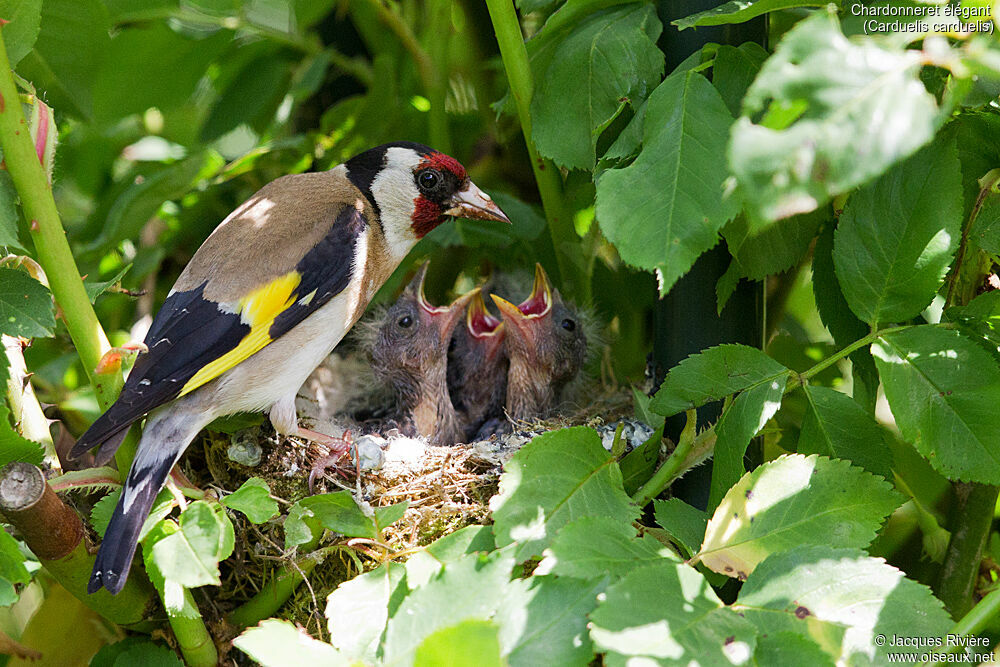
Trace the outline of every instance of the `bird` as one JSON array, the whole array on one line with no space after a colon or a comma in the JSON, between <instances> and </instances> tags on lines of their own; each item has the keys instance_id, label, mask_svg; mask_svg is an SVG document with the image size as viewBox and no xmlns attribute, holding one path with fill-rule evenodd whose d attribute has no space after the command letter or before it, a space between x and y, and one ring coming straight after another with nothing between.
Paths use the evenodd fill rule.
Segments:
<instances>
[{"instance_id":1,"label":"bird","mask_svg":"<svg viewBox=\"0 0 1000 667\"><path fill-rule=\"evenodd\" d=\"M495 294L491 296L501 314L506 330L504 345L509 362L504 408L509 419L516 421L549 417L558 406L566 385L575 378L586 361L588 346L583 318L577 309L564 302L558 290L553 289L541 264L536 264L534 284L530 296L518 306Z\"/></svg>"},{"instance_id":2,"label":"bird","mask_svg":"<svg viewBox=\"0 0 1000 667\"><path fill-rule=\"evenodd\" d=\"M504 403L506 395L509 362L504 346L506 330L502 320L490 314L480 291L473 296L469 303L464 325L456 328L449 349L447 366L448 386L451 399L456 411L464 439L469 442L485 439L504 422Z\"/></svg>"},{"instance_id":3,"label":"bird","mask_svg":"<svg viewBox=\"0 0 1000 667\"><path fill-rule=\"evenodd\" d=\"M402 424L402 431L427 437L432 444L445 445L455 444L462 436L457 416L449 394L447 382L447 354L453 334L470 300L481 297L477 288L455 299L449 306L435 307L428 303L424 293L424 284L428 267L426 262L412 279L396 302L385 312L369 354L375 377L388 386L394 398L396 421Z\"/></svg>"},{"instance_id":4,"label":"bird","mask_svg":"<svg viewBox=\"0 0 1000 667\"><path fill-rule=\"evenodd\" d=\"M87 592L94 593L102 587L116 595L125 585L143 522L169 473L198 432L216 418L240 412L267 411L278 434L299 436L345 452L347 442L298 426L294 401L298 389L363 313L370 300L418 241L450 216L511 222L490 197L472 182L456 159L416 142L395 142L371 148L326 171L283 176L264 186L223 220L192 256L155 317L144 341L148 353L140 354L118 398L79 439L70 454L76 457L101 444L99 460L108 461L132 424L147 416L138 448L96 558Z\"/></svg>"}]
</instances>

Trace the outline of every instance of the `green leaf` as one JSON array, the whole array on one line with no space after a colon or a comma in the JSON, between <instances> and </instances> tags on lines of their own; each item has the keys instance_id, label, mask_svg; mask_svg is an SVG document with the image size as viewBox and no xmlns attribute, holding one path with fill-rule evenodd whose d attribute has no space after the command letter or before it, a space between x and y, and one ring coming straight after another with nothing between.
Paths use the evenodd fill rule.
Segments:
<instances>
[{"instance_id":1,"label":"green leaf","mask_svg":"<svg viewBox=\"0 0 1000 667\"><path fill-rule=\"evenodd\" d=\"M130 186L119 196L110 209L100 237L91 245L95 247L102 247L116 244L123 240L136 237L144 226L166 201L180 197L189 192L193 183L198 179L204 169L211 169L212 156L207 154L196 154L168 166L162 170Z\"/></svg>"},{"instance_id":2,"label":"green leaf","mask_svg":"<svg viewBox=\"0 0 1000 667\"><path fill-rule=\"evenodd\" d=\"M583 579L600 579L607 576L616 581L638 567L658 562L664 558L676 560L676 556L665 546L650 536L637 537L635 528L629 523L614 520L600 516L580 518L564 526L556 536L536 572Z\"/></svg>"},{"instance_id":3,"label":"green leaf","mask_svg":"<svg viewBox=\"0 0 1000 667\"><path fill-rule=\"evenodd\" d=\"M1000 404L1000 370L990 354L958 332L931 326L921 326L882 336L871 347L889 404L902 435L940 472L951 479L1000 485L1000 430L996 426L996 406Z\"/></svg>"},{"instance_id":4,"label":"green leaf","mask_svg":"<svg viewBox=\"0 0 1000 667\"><path fill-rule=\"evenodd\" d=\"M746 215L738 216L723 229L722 233L742 275L755 280L761 280L772 274L780 273L796 265L808 251L821 225L829 215L828 210L822 209L814 212L773 221L759 219Z\"/></svg>"},{"instance_id":5,"label":"green leaf","mask_svg":"<svg viewBox=\"0 0 1000 667\"><path fill-rule=\"evenodd\" d=\"M816 642L805 636L788 631L784 631L771 634L758 635L757 647L754 656L757 665L809 665L815 667L834 667L834 661Z\"/></svg>"},{"instance_id":6,"label":"green leaf","mask_svg":"<svg viewBox=\"0 0 1000 667\"><path fill-rule=\"evenodd\" d=\"M690 505L678 498L672 498L665 500L654 500L654 514L656 522L674 538L687 553L688 558L697 553L703 541L709 517L705 512Z\"/></svg>"},{"instance_id":7,"label":"green leaf","mask_svg":"<svg viewBox=\"0 0 1000 667\"><path fill-rule=\"evenodd\" d=\"M887 664L887 652L899 650L889 645L895 635L907 637L938 637L948 632L953 622L927 587L905 578L903 573L879 559L869 557L859 550L833 548L829 546L800 546L787 552L776 554L761 563L744 584L733 608L758 627L762 634L772 635L780 632L792 632L811 639L839 664ZM881 646L874 639L879 633L890 639Z\"/></svg>"},{"instance_id":8,"label":"green leaf","mask_svg":"<svg viewBox=\"0 0 1000 667\"><path fill-rule=\"evenodd\" d=\"M26 558L20 549L17 540L0 527L0 578L12 584L27 584L32 579L25 565Z\"/></svg>"},{"instance_id":9,"label":"green leaf","mask_svg":"<svg viewBox=\"0 0 1000 667\"><path fill-rule=\"evenodd\" d=\"M268 51L258 58L248 62L243 69L230 80L229 84L221 93L201 129L200 141L208 143L244 123L262 131L271 119L289 87L293 63L278 52Z\"/></svg>"},{"instance_id":10,"label":"green leaf","mask_svg":"<svg viewBox=\"0 0 1000 667\"><path fill-rule=\"evenodd\" d=\"M852 398L836 390L807 384L803 387L808 403L798 441L797 452L804 455L815 454L846 460L874 474L891 480L892 455L888 445L887 432Z\"/></svg>"},{"instance_id":11,"label":"green leaf","mask_svg":"<svg viewBox=\"0 0 1000 667\"><path fill-rule=\"evenodd\" d=\"M96 281L94 282L84 281L84 288L91 303L94 304L97 298L111 287L119 283L124 276L131 268L133 264L128 264L119 271L114 277L107 281Z\"/></svg>"},{"instance_id":12,"label":"green leaf","mask_svg":"<svg viewBox=\"0 0 1000 667\"><path fill-rule=\"evenodd\" d=\"M93 84L97 71L104 61L110 46L110 23L107 10L99 0L46 0L42 2L40 31L33 50L20 61L18 69L20 74L31 81L43 94L43 98L52 107L87 118L92 114ZM112 91L113 97L123 91Z\"/></svg>"},{"instance_id":13,"label":"green leaf","mask_svg":"<svg viewBox=\"0 0 1000 667\"><path fill-rule=\"evenodd\" d=\"M465 555L477 552L490 552L496 548L491 527L472 525L440 538L422 550L412 555L405 563L408 585L414 589L420 587L439 573L447 563L452 562Z\"/></svg>"},{"instance_id":14,"label":"green leaf","mask_svg":"<svg viewBox=\"0 0 1000 667\"><path fill-rule=\"evenodd\" d=\"M883 520L900 505L901 498L886 481L846 462L815 456L787 455L762 465L742 478L726 495L709 522L701 549L696 557L712 571L743 579L770 554L786 550L801 544L833 544L862 548L871 542Z\"/></svg>"},{"instance_id":15,"label":"green leaf","mask_svg":"<svg viewBox=\"0 0 1000 667\"><path fill-rule=\"evenodd\" d=\"M279 514L278 503L271 497L269 485L262 478L252 477L245 482L233 493L221 499L221 505L242 512L253 523L258 524L265 523Z\"/></svg>"},{"instance_id":16,"label":"green leaf","mask_svg":"<svg viewBox=\"0 0 1000 667\"><path fill-rule=\"evenodd\" d=\"M842 35L835 10L821 10L799 23L786 34L764 66L744 99L744 115L734 124L728 159L752 214L765 219L777 219L814 210L839 193L846 192L876 176L898 160L907 157L929 141L942 120L935 99L918 79L922 63L918 52L884 47L871 38L847 39ZM750 118L766 111L760 123Z\"/></svg>"},{"instance_id":17,"label":"green leaf","mask_svg":"<svg viewBox=\"0 0 1000 667\"><path fill-rule=\"evenodd\" d=\"M702 11L671 22L680 30L700 26L722 25L746 22L756 17L770 12L801 7L822 7L823 3L818 0L732 0L709 10Z\"/></svg>"},{"instance_id":18,"label":"green leaf","mask_svg":"<svg viewBox=\"0 0 1000 667\"><path fill-rule=\"evenodd\" d=\"M145 667L184 667L184 663L177 657L176 653L167 646L155 643L151 640L134 637L130 637L102 647L90 660L89 667L134 667L138 665Z\"/></svg>"},{"instance_id":19,"label":"green leaf","mask_svg":"<svg viewBox=\"0 0 1000 667\"><path fill-rule=\"evenodd\" d=\"M596 144L603 130L619 115L626 104L636 104L645 98L663 73L664 55L655 45L662 28L653 5L642 3L596 12L574 25L571 32L552 46L546 57L534 59L533 63L536 85L531 105L532 137L540 153L567 168L592 169L596 162Z\"/></svg>"},{"instance_id":20,"label":"green leaf","mask_svg":"<svg viewBox=\"0 0 1000 667\"><path fill-rule=\"evenodd\" d=\"M835 229L834 225L828 225L820 235L814 248L812 285L819 315L838 345L845 346L864 337L871 330L851 310L843 294L834 266L833 254Z\"/></svg>"},{"instance_id":21,"label":"green leaf","mask_svg":"<svg viewBox=\"0 0 1000 667\"><path fill-rule=\"evenodd\" d=\"M756 638L753 626L722 604L702 575L688 565L665 561L632 572L621 581L609 587L605 597L592 616L591 638L597 646L608 653L604 663L616 667L632 664L681 666L690 664L727 665L747 664L754 651Z\"/></svg>"},{"instance_id":22,"label":"green leaf","mask_svg":"<svg viewBox=\"0 0 1000 667\"><path fill-rule=\"evenodd\" d=\"M659 390L653 398L651 409L660 414L668 416L718 400L756 385L773 382L790 371L758 349L743 345L725 344L710 348L683 360L669 372Z\"/></svg>"},{"instance_id":23,"label":"green leaf","mask_svg":"<svg viewBox=\"0 0 1000 667\"><path fill-rule=\"evenodd\" d=\"M516 4L518 9L525 13L528 13L546 9L563 1L561 0L517 0Z\"/></svg>"},{"instance_id":24,"label":"green leaf","mask_svg":"<svg viewBox=\"0 0 1000 667\"><path fill-rule=\"evenodd\" d=\"M189 588L209 584L220 585L218 562L228 556L233 547L222 518L205 501L195 501L181 514L179 528L157 540L152 546L152 561L167 582Z\"/></svg>"},{"instance_id":25,"label":"green leaf","mask_svg":"<svg viewBox=\"0 0 1000 667\"><path fill-rule=\"evenodd\" d=\"M284 523L286 548L307 542L312 539L312 530L310 524L322 527L349 537L363 537L375 539L377 535L374 519L366 515L357 504L349 491L317 495L304 498L293 505Z\"/></svg>"},{"instance_id":26,"label":"green leaf","mask_svg":"<svg viewBox=\"0 0 1000 667\"><path fill-rule=\"evenodd\" d=\"M593 663L594 651L587 630L588 615L596 606L598 597L605 587L605 579L586 581L577 579L535 575L527 580L516 580L510 584L510 593L497 611L494 621L500 628L499 636L504 656L511 667L534 667L538 665L585 666Z\"/></svg>"},{"instance_id":27,"label":"green leaf","mask_svg":"<svg viewBox=\"0 0 1000 667\"><path fill-rule=\"evenodd\" d=\"M349 658L371 664L375 662L389 615L394 612L408 592L405 566L388 561L375 569L340 584L327 598L326 615L331 644Z\"/></svg>"},{"instance_id":28,"label":"green leaf","mask_svg":"<svg viewBox=\"0 0 1000 667\"><path fill-rule=\"evenodd\" d=\"M508 462L500 481L500 493L491 500L497 546L504 546L517 542L516 557L521 561L540 554L558 529L580 516L599 515L615 520L629 522L637 518L638 510L623 490L621 473L612 455L604 449L596 432L587 427L574 427L542 434L520 449Z\"/></svg>"},{"instance_id":29,"label":"green leaf","mask_svg":"<svg viewBox=\"0 0 1000 667\"><path fill-rule=\"evenodd\" d=\"M994 349L1000 347L1000 291L994 290L978 295L964 306L948 308L943 314L943 320L959 323L962 330L986 339Z\"/></svg>"},{"instance_id":30,"label":"green leaf","mask_svg":"<svg viewBox=\"0 0 1000 667\"><path fill-rule=\"evenodd\" d=\"M646 106L642 151L631 166L605 171L597 182L596 214L602 231L617 248L623 260L631 265L657 273L661 296L667 293L676 281L689 270L695 259L717 243L719 229L737 213L738 205L734 198L723 198L723 182L728 175L724 159L726 139L732 118L717 90L701 75L691 71L669 76L652 94Z\"/></svg>"},{"instance_id":31,"label":"green leaf","mask_svg":"<svg viewBox=\"0 0 1000 667\"><path fill-rule=\"evenodd\" d=\"M403 517L409 506L408 500L388 506L376 508L375 515L376 531L380 533L386 528Z\"/></svg>"},{"instance_id":32,"label":"green leaf","mask_svg":"<svg viewBox=\"0 0 1000 667\"><path fill-rule=\"evenodd\" d=\"M299 664L320 667L349 667L351 662L330 645L312 638L305 632L297 628L290 622L277 619L269 619L263 621L258 625L245 631L232 642L234 646L242 651L264 667L283 667L293 664Z\"/></svg>"},{"instance_id":33,"label":"green leaf","mask_svg":"<svg viewBox=\"0 0 1000 667\"><path fill-rule=\"evenodd\" d=\"M93 84L94 96L94 115L98 121L108 123L135 113L141 113L153 106L165 111L175 108L191 97L208 66L227 46L232 37L230 31L221 31L203 39L190 39L172 30L165 23L152 23L145 26L128 28L118 32L112 40L103 65L97 73Z\"/></svg>"},{"instance_id":34,"label":"green leaf","mask_svg":"<svg viewBox=\"0 0 1000 667\"><path fill-rule=\"evenodd\" d=\"M45 457L44 447L40 444L22 437L10 423L10 412L5 401L0 399L0 468L12 462L22 461L36 465L41 465ZM6 387L5 357L0 346L0 387Z\"/></svg>"},{"instance_id":35,"label":"green leaf","mask_svg":"<svg viewBox=\"0 0 1000 667\"><path fill-rule=\"evenodd\" d=\"M741 478L745 471L743 462L750 439L762 430L781 405L785 384L782 377L761 383L747 389L738 395L716 424L717 441L714 449L712 478L710 492L709 509L716 507L730 488Z\"/></svg>"},{"instance_id":36,"label":"green leaf","mask_svg":"<svg viewBox=\"0 0 1000 667\"><path fill-rule=\"evenodd\" d=\"M737 47L721 44L715 54L712 69L712 82L720 94L731 114L735 117L739 116L742 106L743 97L759 71L763 63L769 55L763 47L754 42L746 42Z\"/></svg>"},{"instance_id":37,"label":"green leaf","mask_svg":"<svg viewBox=\"0 0 1000 667\"><path fill-rule=\"evenodd\" d=\"M6 21L3 30L3 38L11 68L15 68L23 57L30 52L38 37L40 29L42 0L0 0L0 17Z\"/></svg>"},{"instance_id":38,"label":"green leaf","mask_svg":"<svg viewBox=\"0 0 1000 667\"><path fill-rule=\"evenodd\" d=\"M986 197L978 214L969 232L969 239L985 252L995 255L1000 255L1000 194L990 193Z\"/></svg>"},{"instance_id":39,"label":"green leaf","mask_svg":"<svg viewBox=\"0 0 1000 667\"><path fill-rule=\"evenodd\" d=\"M5 170L0 172L0 248L17 249L23 249L19 236L18 229L19 217L17 209L18 196L9 173Z\"/></svg>"},{"instance_id":40,"label":"green leaf","mask_svg":"<svg viewBox=\"0 0 1000 667\"><path fill-rule=\"evenodd\" d=\"M623 480L623 487L627 495L632 495L646 482L650 479L658 464L664 427L662 421L656 428L656 431L644 443L627 454L620 460L619 465ZM664 417L657 415L652 415L663 421ZM648 398L643 395L648 402Z\"/></svg>"},{"instance_id":41,"label":"green leaf","mask_svg":"<svg viewBox=\"0 0 1000 667\"><path fill-rule=\"evenodd\" d=\"M954 139L930 145L849 198L836 232L833 257L841 288L848 303L858 317L873 327L882 322L905 321L919 314L932 300L945 275L961 234L962 192L959 161Z\"/></svg>"},{"instance_id":42,"label":"green leaf","mask_svg":"<svg viewBox=\"0 0 1000 667\"><path fill-rule=\"evenodd\" d=\"M417 648L426 637L439 630L469 619L490 620L503 603L514 563L509 553L495 552L489 555L472 554L463 557L445 567L441 574L408 595L388 621L383 648L383 660L386 664L410 662Z\"/></svg>"},{"instance_id":43,"label":"green leaf","mask_svg":"<svg viewBox=\"0 0 1000 667\"><path fill-rule=\"evenodd\" d=\"M432 633L417 647L413 663L415 667L461 667L472 664L485 667L500 667L507 664L501 657L497 626L486 620L468 620Z\"/></svg>"},{"instance_id":44,"label":"green leaf","mask_svg":"<svg viewBox=\"0 0 1000 667\"><path fill-rule=\"evenodd\" d=\"M0 267L0 333L27 338L48 337L53 335L55 326L54 308L49 290L39 282L24 272L15 269Z\"/></svg>"}]
</instances>

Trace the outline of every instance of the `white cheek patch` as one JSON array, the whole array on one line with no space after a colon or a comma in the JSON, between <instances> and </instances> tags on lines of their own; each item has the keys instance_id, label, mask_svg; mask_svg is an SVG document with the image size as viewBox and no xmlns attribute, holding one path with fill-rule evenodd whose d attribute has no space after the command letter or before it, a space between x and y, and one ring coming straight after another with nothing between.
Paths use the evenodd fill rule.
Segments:
<instances>
[{"instance_id":1,"label":"white cheek patch","mask_svg":"<svg viewBox=\"0 0 1000 667\"><path fill-rule=\"evenodd\" d=\"M415 206L414 202L420 195L413 176L414 171L421 161L420 155L408 148L392 147L387 150L385 166L374 179L371 185L371 191L377 202L381 216L381 221L388 247L392 255L400 259L408 253L417 240L411 226Z\"/></svg>"}]
</instances>

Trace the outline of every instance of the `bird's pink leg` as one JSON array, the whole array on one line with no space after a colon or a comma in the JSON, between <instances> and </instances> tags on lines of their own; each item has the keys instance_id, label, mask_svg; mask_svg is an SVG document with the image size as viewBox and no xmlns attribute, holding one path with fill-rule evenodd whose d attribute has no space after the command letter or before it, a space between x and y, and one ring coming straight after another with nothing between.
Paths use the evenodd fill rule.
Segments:
<instances>
[{"instance_id":1,"label":"bird's pink leg","mask_svg":"<svg viewBox=\"0 0 1000 667\"><path fill-rule=\"evenodd\" d=\"M316 479L324 476L328 468L337 468L337 464L350 450L350 446L353 442L350 431L346 431L342 437L335 437L300 427L296 435L316 443L326 448L327 453L319 457L314 461L309 474L309 486L310 492L314 492L314 484Z\"/></svg>"}]
</instances>

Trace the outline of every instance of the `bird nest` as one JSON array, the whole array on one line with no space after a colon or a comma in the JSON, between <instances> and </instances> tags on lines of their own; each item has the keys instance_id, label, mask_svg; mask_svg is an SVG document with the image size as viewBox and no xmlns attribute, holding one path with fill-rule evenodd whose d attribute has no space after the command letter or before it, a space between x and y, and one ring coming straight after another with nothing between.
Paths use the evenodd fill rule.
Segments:
<instances>
[{"instance_id":1,"label":"bird nest","mask_svg":"<svg viewBox=\"0 0 1000 667\"><path fill-rule=\"evenodd\" d=\"M340 584L388 560L403 560L415 550L467 525L490 523L489 499L496 494L504 463L526 442L541 432L572 425L600 426L631 414L631 396L624 391L607 388L596 402L592 398L585 408L550 420L517 424L512 433L485 441L451 446L429 446L425 440L389 432L381 445L385 455L377 469L360 469L352 463L317 480L313 493L350 490L360 504L375 508L408 502L404 515L384 531L378 540L348 538L327 532L312 555L284 547L284 533L280 518L255 526L239 513L231 513L236 534L234 554L221 564L222 588L203 589L202 607L220 636L232 636L234 629L225 626L225 615L255 595L281 568L302 571L305 581L276 615L297 622L321 639L327 633L324 618L325 597ZM251 476L266 480L284 515L292 504L310 494L308 475L318 453L315 446L302 440L277 436L266 424L233 433L208 432L189 449L183 470L195 485L223 495L236 489ZM255 447L260 451L254 466L234 461L234 451L243 454Z\"/></svg>"}]
</instances>

